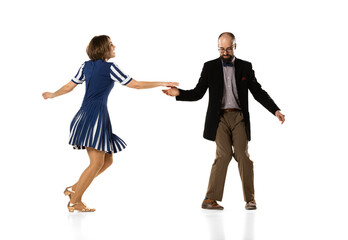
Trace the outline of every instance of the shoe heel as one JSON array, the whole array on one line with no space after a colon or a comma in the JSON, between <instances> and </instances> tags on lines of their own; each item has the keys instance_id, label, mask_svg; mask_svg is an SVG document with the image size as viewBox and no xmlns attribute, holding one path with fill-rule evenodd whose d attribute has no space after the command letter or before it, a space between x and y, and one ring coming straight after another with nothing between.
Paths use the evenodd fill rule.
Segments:
<instances>
[{"instance_id":1,"label":"shoe heel","mask_svg":"<svg viewBox=\"0 0 348 240\"><path fill-rule=\"evenodd\" d=\"M74 212L74 207L68 207L68 211L70 212Z\"/></svg>"},{"instance_id":2,"label":"shoe heel","mask_svg":"<svg viewBox=\"0 0 348 240\"><path fill-rule=\"evenodd\" d=\"M71 194L74 193L76 193L72 190L72 186L68 187L63 191L65 192L63 192L65 196L69 196L69 198ZM68 189L71 188L71 190Z\"/></svg>"}]
</instances>

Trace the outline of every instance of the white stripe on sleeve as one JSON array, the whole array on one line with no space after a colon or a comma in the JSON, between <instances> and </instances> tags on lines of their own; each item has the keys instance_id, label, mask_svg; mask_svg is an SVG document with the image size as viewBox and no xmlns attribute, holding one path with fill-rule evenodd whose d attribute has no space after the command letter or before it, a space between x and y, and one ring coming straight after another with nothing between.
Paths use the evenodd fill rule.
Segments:
<instances>
[{"instance_id":1,"label":"white stripe on sleeve","mask_svg":"<svg viewBox=\"0 0 348 240\"><path fill-rule=\"evenodd\" d=\"M72 78L72 81L78 84L80 84L84 82L85 80L85 75L83 73L83 69L85 65L85 63L83 64L82 65L79 70L75 77Z\"/></svg>"},{"instance_id":2,"label":"white stripe on sleeve","mask_svg":"<svg viewBox=\"0 0 348 240\"><path fill-rule=\"evenodd\" d=\"M123 73L123 72L117 65L113 63L110 68L111 69L110 74L111 79L115 81L117 81L123 85L126 85L132 78L129 76Z\"/></svg>"}]
</instances>

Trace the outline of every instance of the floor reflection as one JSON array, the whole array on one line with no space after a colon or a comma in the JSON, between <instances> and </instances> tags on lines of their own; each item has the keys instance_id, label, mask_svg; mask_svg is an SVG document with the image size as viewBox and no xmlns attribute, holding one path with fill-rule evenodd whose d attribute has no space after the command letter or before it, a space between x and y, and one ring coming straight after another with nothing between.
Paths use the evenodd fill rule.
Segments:
<instances>
[{"instance_id":1,"label":"floor reflection","mask_svg":"<svg viewBox=\"0 0 348 240\"><path fill-rule=\"evenodd\" d=\"M84 240L89 239L86 233L84 233L83 228L84 230L83 223L84 219L86 218L88 214L79 212L75 212L77 213L68 213L68 216L67 216L69 224L71 229L70 232L73 236L73 239L80 240Z\"/></svg>"},{"instance_id":2,"label":"floor reflection","mask_svg":"<svg viewBox=\"0 0 348 240\"><path fill-rule=\"evenodd\" d=\"M254 234L255 230L254 229L255 221L255 217L256 211L252 210L250 210L245 212L245 216L244 231L243 240L254 240Z\"/></svg>"},{"instance_id":3,"label":"floor reflection","mask_svg":"<svg viewBox=\"0 0 348 240\"><path fill-rule=\"evenodd\" d=\"M224 240L225 238L224 226L223 217L223 211L213 210L202 210L205 216L209 230L210 234L210 239L213 240Z\"/></svg>"},{"instance_id":4,"label":"floor reflection","mask_svg":"<svg viewBox=\"0 0 348 240\"><path fill-rule=\"evenodd\" d=\"M202 210L203 215L206 220L209 234L209 239L214 240L220 240L231 239L231 237L244 240L255 240L255 219L256 211L249 211L245 210L237 213L236 211L235 213L224 211ZM228 230L227 235L224 228L225 225L228 226Z\"/></svg>"}]
</instances>

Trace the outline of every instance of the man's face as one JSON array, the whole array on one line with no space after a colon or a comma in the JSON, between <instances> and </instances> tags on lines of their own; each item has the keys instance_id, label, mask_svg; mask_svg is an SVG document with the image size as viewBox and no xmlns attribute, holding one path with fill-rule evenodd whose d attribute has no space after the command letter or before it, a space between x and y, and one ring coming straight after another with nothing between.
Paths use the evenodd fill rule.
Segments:
<instances>
[{"instance_id":1,"label":"man's face","mask_svg":"<svg viewBox=\"0 0 348 240\"><path fill-rule=\"evenodd\" d=\"M230 36L222 36L218 41L218 46L220 54L220 59L221 57L222 61L227 63L232 61L232 60L234 56L234 51L236 47L236 45L233 40Z\"/></svg>"}]
</instances>

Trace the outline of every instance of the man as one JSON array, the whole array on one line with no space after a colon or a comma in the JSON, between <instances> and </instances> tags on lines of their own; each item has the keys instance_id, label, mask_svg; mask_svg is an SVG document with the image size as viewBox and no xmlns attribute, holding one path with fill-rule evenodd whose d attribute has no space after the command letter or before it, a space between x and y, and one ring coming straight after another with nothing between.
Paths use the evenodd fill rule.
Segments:
<instances>
[{"instance_id":1,"label":"man","mask_svg":"<svg viewBox=\"0 0 348 240\"><path fill-rule=\"evenodd\" d=\"M218 39L218 44L220 57L205 63L198 83L194 89L190 90L184 90L173 87L162 92L170 96L176 96L176 100L183 101L195 101L201 99L209 87L209 101L205 124L204 134L204 138L211 140L216 142L216 158L212 166L207 193L205 198L202 204L202 208L220 210L224 209L217 202L222 200L226 175L228 166L233 156L238 163L238 166L243 188L244 198L247 210L252 210L256 209L256 204L254 196L254 183L253 162L249 159L248 148L248 141L250 141L250 123L248 107L248 90L252 93L253 97L280 120L282 124L286 119L278 107L267 93L256 80L251 63L237 58L233 55L236 48L235 36L229 32L223 32Z\"/></svg>"}]
</instances>

